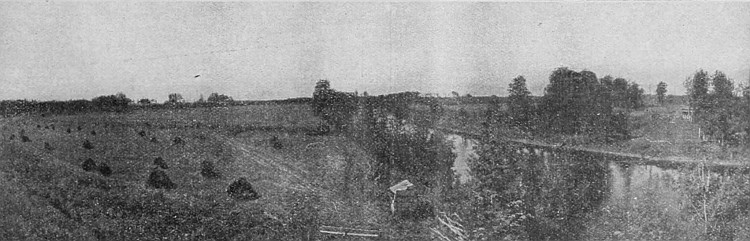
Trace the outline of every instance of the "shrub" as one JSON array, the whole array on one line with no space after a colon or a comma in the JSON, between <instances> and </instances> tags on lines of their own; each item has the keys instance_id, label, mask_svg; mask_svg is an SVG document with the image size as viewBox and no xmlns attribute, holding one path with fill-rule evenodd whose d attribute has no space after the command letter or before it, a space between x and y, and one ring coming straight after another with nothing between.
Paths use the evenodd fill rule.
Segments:
<instances>
[{"instance_id":1,"label":"shrub","mask_svg":"<svg viewBox=\"0 0 750 241\"><path fill-rule=\"evenodd\" d=\"M153 164L158 167L164 169L168 169L168 166L166 162L163 158L159 157L157 157L156 159L155 157Z\"/></svg>"},{"instance_id":2,"label":"shrub","mask_svg":"<svg viewBox=\"0 0 750 241\"><path fill-rule=\"evenodd\" d=\"M86 149L92 149L94 148L92 144L91 144L89 140L85 140L83 144L83 147Z\"/></svg>"},{"instance_id":3,"label":"shrub","mask_svg":"<svg viewBox=\"0 0 750 241\"><path fill-rule=\"evenodd\" d=\"M55 149L47 142L44 142L44 149L51 151Z\"/></svg>"},{"instance_id":4,"label":"shrub","mask_svg":"<svg viewBox=\"0 0 750 241\"><path fill-rule=\"evenodd\" d=\"M96 135L97 134L95 130L93 130L89 133L91 133L91 135Z\"/></svg>"},{"instance_id":5,"label":"shrub","mask_svg":"<svg viewBox=\"0 0 750 241\"><path fill-rule=\"evenodd\" d=\"M227 190L228 195L234 199L245 200L255 200L261 197L254 189L250 183L243 177L242 177L230 184Z\"/></svg>"},{"instance_id":6,"label":"shrub","mask_svg":"<svg viewBox=\"0 0 750 241\"><path fill-rule=\"evenodd\" d=\"M16 138L15 134L11 134L9 139L12 140L14 140Z\"/></svg>"},{"instance_id":7,"label":"shrub","mask_svg":"<svg viewBox=\"0 0 750 241\"><path fill-rule=\"evenodd\" d=\"M98 167L98 171L104 176L110 176L112 173L112 169L105 163L101 163Z\"/></svg>"},{"instance_id":8,"label":"shrub","mask_svg":"<svg viewBox=\"0 0 750 241\"><path fill-rule=\"evenodd\" d=\"M82 128L79 124L79 126L77 126L77 130L80 131L82 130Z\"/></svg>"},{"instance_id":9,"label":"shrub","mask_svg":"<svg viewBox=\"0 0 750 241\"><path fill-rule=\"evenodd\" d=\"M138 135L142 137L145 137L146 136L146 132L142 130L138 132Z\"/></svg>"},{"instance_id":10,"label":"shrub","mask_svg":"<svg viewBox=\"0 0 750 241\"><path fill-rule=\"evenodd\" d=\"M155 169L153 170L152 170L147 181L147 185L150 187L154 188L167 189L171 189L175 188L176 184L173 183L167 174L163 170Z\"/></svg>"},{"instance_id":11,"label":"shrub","mask_svg":"<svg viewBox=\"0 0 750 241\"><path fill-rule=\"evenodd\" d=\"M69 133L71 133L71 129L69 128L67 128L66 132Z\"/></svg>"},{"instance_id":12,"label":"shrub","mask_svg":"<svg viewBox=\"0 0 750 241\"><path fill-rule=\"evenodd\" d=\"M30 138L29 137L24 135L25 136L21 136L22 143L23 142L31 142Z\"/></svg>"},{"instance_id":13,"label":"shrub","mask_svg":"<svg viewBox=\"0 0 750 241\"><path fill-rule=\"evenodd\" d=\"M176 137L174 138L173 139L173 144L175 145L184 144L184 142L180 137Z\"/></svg>"},{"instance_id":14,"label":"shrub","mask_svg":"<svg viewBox=\"0 0 750 241\"><path fill-rule=\"evenodd\" d=\"M205 160L201 162L201 175L206 178L217 178L220 176L218 172L216 172L215 168L212 162Z\"/></svg>"},{"instance_id":15,"label":"shrub","mask_svg":"<svg viewBox=\"0 0 750 241\"><path fill-rule=\"evenodd\" d=\"M93 171L97 169L97 166L93 159L89 158L88 158L82 163L82 167L84 171Z\"/></svg>"},{"instance_id":16,"label":"shrub","mask_svg":"<svg viewBox=\"0 0 750 241\"><path fill-rule=\"evenodd\" d=\"M283 148L283 144L280 141L277 136L273 136L269 141L272 147L276 149L281 149Z\"/></svg>"}]
</instances>

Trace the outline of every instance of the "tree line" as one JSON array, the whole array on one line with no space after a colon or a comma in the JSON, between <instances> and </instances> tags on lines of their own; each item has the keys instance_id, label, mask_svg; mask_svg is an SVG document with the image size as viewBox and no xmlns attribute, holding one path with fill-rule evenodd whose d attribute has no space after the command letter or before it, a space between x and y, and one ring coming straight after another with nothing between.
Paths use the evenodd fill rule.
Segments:
<instances>
[{"instance_id":1,"label":"tree line","mask_svg":"<svg viewBox=\"0 0 750 241\"><path fill-rule=\"evenodd\" d=\"M643 90L637 83L629 82L623 78L614 78L608 75L599 79L594 72L585 70L580 72L574 71L562 66L553 71L549 77L549 83L545 89L544 96L535 100L526 86L526 79L522 76L515 77L509 85L509 95L507 103L507 111L500 110L496 107L487 111L488 122L504 125L526 132L538 134L558 133L565 134L586 135L603 138L608 140L625 139L629 137L627 117L624 111L643 108Z\"/></svg>"},{"instance_id":2,"label":"tree line","mask_svg":"<svg viewBox=\"0 0 750 241\"><path fill-rule=\"evenodd\" d=\"M177 93L170 93L167 100L161 105L154 100L145 98L141 99L136 102L128 97L123 93L118 93L113 95L104 95L98 96L89 100L84 99L61 101L12 100L4 100L0 101L0 114L3 116L13 116L34 113L69 114L92 112L121 112L144 107L153 108L180 108L203 107L222 106L265 103L305 103L309 102L309 98L299 98L283 100L269 101L236 101L231 97L227 95L216 93L211 93L207 100L202 98L195 102L189 103L185 102L181 94Z\"/></svg>"}]
</instances>

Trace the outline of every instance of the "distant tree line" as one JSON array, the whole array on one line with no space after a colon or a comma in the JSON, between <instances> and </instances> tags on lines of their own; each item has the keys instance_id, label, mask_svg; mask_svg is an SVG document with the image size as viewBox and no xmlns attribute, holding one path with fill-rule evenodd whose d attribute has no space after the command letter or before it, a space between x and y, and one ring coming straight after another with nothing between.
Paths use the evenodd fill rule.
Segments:
<instances>
[{"instance_id":1,"label":"distant tree line","mask_svg":"<svg viewBox=\"0 0 750 241\"><path fill-rule=\"evenodd\" d=\"M507 100L507 111L488 109L488 122L514 127L527 132L538 133L552 133L589 135L593 137L605 137L610 140L628 138L627 117L622 111L626 110L643 108L643 89L635 83L629 83L626 79L608 76L598 79L595 73L588 71L577 72L562 66L552 72L543 97L535 101L531 96L526 86L526 81L523 76L516 77L509 86L509 96Z\"/></svg>"},{"instance_id":2,"label":"distant tree line","mask_svg":"<svg viewBox=\"0 0 750 241\"><path fill-rule=\"evenodd\" d=\"M159 104L156 100L143 98L135 102L122 93L118 93L113 95L106 95L98 96L90 100L82 99L77 100L57 101L15 100L4 100L0 101L0 115L5 116L11 116L35 113L66 114L71 114L93 112L121 112L136 109L148 108L152 109L157 108L185 108L248 105L281 104L307 104L311 102L311 98L307 97L299 98L293 98L281 100L253 101L236 101L231 97L227 95L216 93L210 94L207 101L185 102L181 94L177 93L169 93L167 101L163 104Z\"/></svg>"}]
</instances>

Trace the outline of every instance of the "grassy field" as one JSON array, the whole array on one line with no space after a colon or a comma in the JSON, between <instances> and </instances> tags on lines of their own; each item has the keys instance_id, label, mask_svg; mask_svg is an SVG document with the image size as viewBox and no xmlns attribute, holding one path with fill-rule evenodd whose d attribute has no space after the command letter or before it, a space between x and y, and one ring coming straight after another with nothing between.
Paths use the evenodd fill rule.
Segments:
<instances>
[{"instance_id":1,"label":"grassy field","mask_svg":"<svg viewBox=\"0 0 750 241\"><path fill-rule=\"evenodd\" d=\"M344 137L335 135L322 136L308 135L320 122L305 105L246 106L207 108L140 110L127 113L98 113L63 116L42 116L8 118L1 121L0 142L0 189L3 193L0 222L0 236L8 240L26 239L109 240L306 240L317 233L317 225L323 225L383 229L388 217L387 208L372 201L376 193L368 179L370 158L364 150ZM153 160L161 156L168 164L167 174L178 187L172 190L154 189L146 186L147 177L154 168ZM241 177L247 178L262 198L251 201L237 201L226 194L227 185ZM109 176L82 171L81 164L87 158L109 165L114 172ZM220 176L215 179L201 176L201 164L204 160L213 163ZM20 142L21 130L32 142ZM82 147L86 139L93 145L93 150ZM182 144L172 142L177 137L183 140ZM271 143L274 136L282 146ZM51 148L45 148L45 141Z\"/></svg>"}]
</instances>

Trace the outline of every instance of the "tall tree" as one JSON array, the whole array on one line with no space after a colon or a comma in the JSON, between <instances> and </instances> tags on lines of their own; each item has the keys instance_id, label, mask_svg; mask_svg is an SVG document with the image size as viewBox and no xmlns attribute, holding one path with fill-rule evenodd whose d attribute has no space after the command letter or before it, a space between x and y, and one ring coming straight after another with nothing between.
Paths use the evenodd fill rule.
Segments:
<instances>
[{"instance_id":1,"label":"tall tree","mask_svg":"<svg viewBox=\"0 0 750 241\"><path fill-rule=\"evenodd\" d=\"M695 72L693 76L686 79L685 84L688 93L690 104L690 106L693 110L694 119L698 119L702 118L702 113L706 108L708 103L708 99L709 79L708 73L701 69Z\"/></svg>"},{"instance_id":2,"label":"tall tree","mask_svg":"<svg viewBox=\"0 0 750 241\"><path fill-rule=\"evenodd\" d=\"M728 79L724 73L720 71L716 71L712 77L711 84L713 85L713 89L708 98L709 99L708 108L704 112L704 119L701 123L701 126L720 141L727 141L734 131L733 127L738 120L740 110L736 105L734 94L734 85L732 80Z\"/></svg>"},{"instance_id":3,"label":"tall tree","mask_svg":"<svg viewBox=\"0 0 750 241\"><path fill-rule=\"evenodd\" d=\"M667 91L667 84L664 82L659 82L659 84L657 86L656 92L659 104L663 104L665 99L665 94Z\"/></svg>"},{"instance_id":4,"label":"tall tree","mask_svg":"<svg viewBox=\"0 0 750 241\"><path fill-rule=\"evenodd\" d=\"M622 78L617 78L613 80L612 89L612 95L615 105L618 107L624 108L627 107L628 97L627 92L628 94L628 82L626 79Z\"/></svg>"},{"instance_id":5,"label":"tall tree","mask_svg":"<svg viewBox=\"0 0 750 241\"><path fill-rule=\"evenodd\" d=\"M510 94L508 98L508 106L511 120L511 124L524 130L528 130L530 126L529 123L532 111L531 92L527 88L526 81L523 76L518 76L509 84L509 88L508 90Z\"/></svg>"},{"instance_id":6,"label":"tall tree","mask_svg":"<svg viewBox=\"0 0 750 241\"><path fill-rule=\"evenodd\" d=\"M644 106L643 101L643 89L639 87L640 86L636 83L631 83L628 88L627 93L627 99L628 107L634 109L638 109Z\"/></svg>"}]
</instances>

